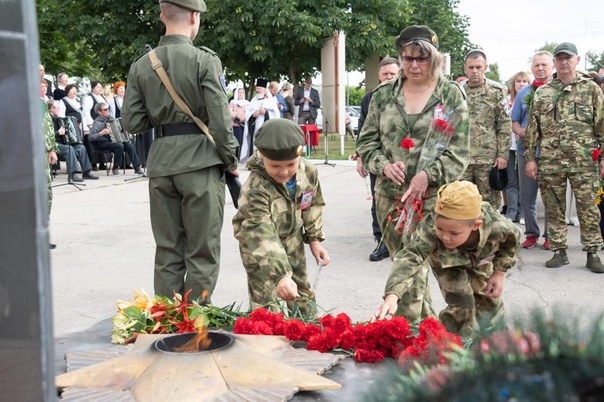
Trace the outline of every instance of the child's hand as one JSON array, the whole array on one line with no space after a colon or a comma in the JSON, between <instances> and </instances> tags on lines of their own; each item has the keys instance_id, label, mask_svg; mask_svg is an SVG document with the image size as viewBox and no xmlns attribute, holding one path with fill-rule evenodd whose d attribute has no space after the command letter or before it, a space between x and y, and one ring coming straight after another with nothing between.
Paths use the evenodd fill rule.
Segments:
<instances>
[{"instance_id":1,"label":"child's hand","mask_svg":"<svg viewBox=\"0 0 604 402\"><path fill-rule=\"evenodd\" d=\"M397 303L399 298L394 294L390 294L385 297L384 301L372 316L369 320L370 323L375 321L379 319L384 319L388 315L394 315L398 307Z\"/></svg>"},{"instance_id":2,"label":"child's hand","mask_svg":"<svg viewBox=\"0 0 604 402\"><path fill-rule=\"evenodd\" d=\"M494 272L487 282L486 291L486 296L492 298L497 298L501 296L503 292L503 287L504 277L505 273L501 271L494 271Z\"/></svg>"},{"instance_id":3,"label":"child's hand","mask_svg":"<svg viewBox=\"0 0 604 402\"><path fill-rule=\"evenodd\" d=\"M278 297L284 300L288 301L292 301L299 297L297 286L295 282L289 277L283 277L278 283L276 289L276 293Z\"/></svg>"},{"instance_id":4,"label":"child's hand","mask_svg":"<svg viewBox=\"0 0 604 402\"><path fill-rule=\"evenodd\" d=\"M330 262L330 258L328 252L322 247L318 241L314 241L309 244L311 251L312 254L315 258L317 264L323 263L322 264L323 266L327 266Z\"/></svg>"}]
</instances>

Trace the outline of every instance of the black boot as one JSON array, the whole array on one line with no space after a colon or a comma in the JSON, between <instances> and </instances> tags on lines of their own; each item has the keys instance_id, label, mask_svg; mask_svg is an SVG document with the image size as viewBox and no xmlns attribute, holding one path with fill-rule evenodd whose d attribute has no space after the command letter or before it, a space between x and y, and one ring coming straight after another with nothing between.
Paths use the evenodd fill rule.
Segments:
<instances>
[{"instance_id":1,"label":"black boot","mask_svg":"<svg viewBox=\"0 0 604 402\"><path fill-rule=\"evenodd\" d=\"M386 243L380 242L373 252L371 253L369 257L370 261L380 261L390 256L389 252L385 244Z\"/></svg>"}]
</instances>

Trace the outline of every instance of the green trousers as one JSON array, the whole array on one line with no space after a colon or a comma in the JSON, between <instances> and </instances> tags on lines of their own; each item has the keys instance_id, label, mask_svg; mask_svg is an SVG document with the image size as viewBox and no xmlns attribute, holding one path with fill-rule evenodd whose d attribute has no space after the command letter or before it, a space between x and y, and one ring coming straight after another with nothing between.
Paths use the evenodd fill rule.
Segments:
<instances>
[{"instance_id":1,"label":"green trousers","mask_svg":"<svg viewBox=\"0 0 604 402\"><path fill-rule=\"evenodd\" d=\"M215 166L204 169L171 176L151 178L149 183L151 225L156 244L154 286L156 295L172 297L174 292L183 294L192 288L190 299L194 300L201 297L204 291L208 291L207 303L216 285L220 261L220 236L223 223L225 196L225 180L221 167Z\"/></svg>"}]
</instances>

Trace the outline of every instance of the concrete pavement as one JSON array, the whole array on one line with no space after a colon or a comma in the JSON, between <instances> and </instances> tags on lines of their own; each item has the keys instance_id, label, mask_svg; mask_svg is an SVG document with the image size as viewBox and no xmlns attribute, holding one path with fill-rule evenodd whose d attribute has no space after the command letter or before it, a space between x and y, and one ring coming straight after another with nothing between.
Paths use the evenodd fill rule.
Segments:
<instances>
[{"instance_id":1,"label":"concrete pavement","mask_svg":"<svg viewBox=\"0 0 604 402\"><path fill-rule=\"evenodd\" d=\"M134 289L144 289L149 293L153 292L154 243L150 227L147 179L143 178L125 182L125 178L134 178L133 170L126 170L126 176L105 176L105 172L99 172L100 180L86 182L82 192L71 186L55 187L50 229L51 241L59 247L51 251L56 373L64 371L63 355L67 351L110 347L111 316L115 314L117 300L130 300ZM317 301L322 307L335 313L347 312L354 321L365 321L379 305L390 267L390 261L370 262L368 256L375 246L371 231L370 202L366 199L368 186L357 174L353 163L344 160L333 167L317 162L326 205L324 220L327 239L324 244L333 261L323 271L317 293ZM504 294L508 320L525 316L532 308L551 309L557 305L564 309L566 316L578 319L584 325L591 323L594 317L604 310L604 275L594 274L584 267L586 255L580 249L578 228L569 227L570 265L557 269L546 269L543 264L552 253L538 248L520 251L518 265L507 273ZM213 300L220 307L235 302L247 309L246 276L240 260L237 241L233 237L231 221L235 211L228 194L222 237L221 271ZM439 311L444 304L435 281L431 278L434 307ZM309 258L309 277L312 284L316 271L313 260ZM55 179L54 184L65 183L67 176L63 170ZM247 178L248 172L242 169L242 179ZM540 208L539 214L542 225L543 212Z\"/></svg>"}]
</instances>

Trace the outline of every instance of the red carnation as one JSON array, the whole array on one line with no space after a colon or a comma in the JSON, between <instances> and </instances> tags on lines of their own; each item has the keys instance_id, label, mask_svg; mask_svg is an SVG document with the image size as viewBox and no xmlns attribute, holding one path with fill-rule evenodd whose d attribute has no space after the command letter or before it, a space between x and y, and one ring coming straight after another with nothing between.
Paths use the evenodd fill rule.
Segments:
<instances>
[{"instance_id":1,"label":"red carnation","mask_svg":"<svg viewBox=\"0 0 604 402\"><path fill-rule=\"evenodd\" d=\"M384 354L379 351L375 350L371 350L359 349L357 347L354 357L357 362L365 362L372 363L381 361L385 358Z\"/></svg>"},{"instance_id":2,"label":"red carnation","mask_svg":"<svg viewBox=\"0 0 604 402\"><path fill-rule=\"evenodd\" d=\"M435 118L433 122L433 129L440 133L448 136L452 136L454 132L454 127L449 124L446 120L438 118Z\"/></svg>"},{"instance_id":3,"label":"red carnation","mask_svg":"<svg viewBox=\"0 0 604 402\"><path fill-rule=\"evenodd\" d=\"M598 161L602 153L603 152L599 149L597 148L593 150L592 151L592 160L596 162Z\"/></svg>"},{"instance_id":4,"label":"red carnation","mask_svg":"<svg viewBox=\"0 0 604 402\"><path fill-rule=\"evenodd\" d=\"M415 145L414 141L410 138L405 138L401 140L400 146L403 148L407 150L409 150L415 146Z\"/></svg>"},{"instance_id":5,"label":"red carnation","mask_svg":"<svg viewBox=\"0 0 604 402\"><path fill-rule=\"evenodd\" d=\"M294 341L298 341L302 340L305 330L305 324L297 319L293 319L284 321L284 334L289 340Z\"/></svg>"},{"instance_id":6,"label":"red carnation","mask_svg":"<svg viewBox=\"0 0 604 402\"><path fill-rule=\"evenodd\" d=\"M541 87L541 86L545 85L545 82L537 81L533 81L532 86L532 87L536 89L537 88Z\"/></svg>"}]
</instances>

